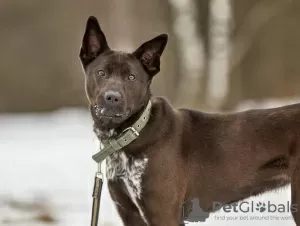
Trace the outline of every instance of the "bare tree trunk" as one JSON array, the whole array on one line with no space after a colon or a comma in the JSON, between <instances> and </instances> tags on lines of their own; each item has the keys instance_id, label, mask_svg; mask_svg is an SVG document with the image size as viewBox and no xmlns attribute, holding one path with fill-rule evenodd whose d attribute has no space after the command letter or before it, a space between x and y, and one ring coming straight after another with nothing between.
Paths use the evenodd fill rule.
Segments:
<instances>
[{"instance_id":1,"label":"bare tree trunk","mask_svg":"<svg viewBox=\"0 0 300 226\"><path fill-rule=\"evenodd\" d=\"M196 107L200 101L198 97L198 91L201 86L201 82L204 68L204 61L203 48L202 41L198 35L198 32L196 22L196 17L195 2L192 0L181 1L175 0L169 0L172 6L174 18L174 30L176 35L178 39L178 43L180 51L181 71L182 76L179 80L178 89L176 100L176 105L183 107Z\"/></svg>"},{"instance_id":2,"label":"bare tree trunk","mask_svg":"<svg viewBox=\"0 0 300 226\"><path fill-rule=\"evenodd\" d=\"M209 61L208 64L209 70L207 88L207 96L206 101L208 106L213 110L217 110L221 107L227 96L228 88L228 61L230 50L230 37L231 10L231 6L229 0L210 0L210 27L209 31L210 43L210 53L208 57Z\"/></svg>"},{"instance_id":3,"label":"bare tree trunk","mask_svg":"<svg viewBox=\"0 0 300 226\"><path fill-rule=\"evenodd\" d=\"M210 0L194 0L194 1L196 5L197 13L196 17L198 26L197 27L198 35L202 38L203 42L204 57L202 75L200 79L200 86L198 87L197 98L198 96L198 101L196 105L197 108L205 110L209 110L209 107L207 103L207 99L208 87L207 88L209 73L210 75L210 70L209 66L211 50L210 39Z\"/></svg>"},{"instance_id":4,"label":"bare tree trunk","mask_svg":"<svg viewBox=\"0 0 300 226\"><path fill-rule=\"evenodd\" d=\"M178 19L174 21L179 25L178 32L182 52L191 57L183 57L184 64L182 68L185 74L180 85L178 101L180 105L199 108L207 110L215 110L221 106L227 94L227 72L229 49L230 9L229 2L225 0L215 0L211 1L207 0L195 1L182 1L171 0ZM198 57L196 57L189 52L188 49L199 50ZM188 33L184 27L191 27L192 32ZM196 65L190 65L189 62L194 62ZM189 15L191 20L186 20ZM188 7L184 8L184 2ZM196 11L191 10L195 7ZM183 22L180 21L181 16ZM198 45L193 43L198 42Z\"/></svg>"}]
</instances>

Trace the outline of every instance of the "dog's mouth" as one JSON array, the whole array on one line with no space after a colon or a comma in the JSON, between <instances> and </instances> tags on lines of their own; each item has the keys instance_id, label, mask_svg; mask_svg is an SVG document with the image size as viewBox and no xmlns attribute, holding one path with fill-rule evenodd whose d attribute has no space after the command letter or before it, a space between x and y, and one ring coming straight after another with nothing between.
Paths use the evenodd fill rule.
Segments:
<instances>
[{"instance_id":1,"label":"dog's mouth","mask_svg":"<svg viewBox=\"0 0 300 226\"><path fill-rule=\"evenodd\" d=\"M120 121L126 119L128 116L130 112L129 110L121 112L122 111L111 110L113 109L107 109L103 107L96 105L94 105L94 107L95 115L100 119L105 119L110 120L108 119Z\"/></svg>"}]
</instances>

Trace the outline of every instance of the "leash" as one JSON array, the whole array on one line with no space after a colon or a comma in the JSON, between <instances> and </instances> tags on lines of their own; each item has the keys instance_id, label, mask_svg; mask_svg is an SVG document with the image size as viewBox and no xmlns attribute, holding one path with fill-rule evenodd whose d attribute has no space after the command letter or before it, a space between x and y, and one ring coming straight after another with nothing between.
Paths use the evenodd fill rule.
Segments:
<instances>
[{"instance_id":1,"label":"leash","mask_svg":"<svg viewBox=\"0 0 300 226\"><path fill-rule=\"evenodd\" d=\"M101 171L101 163L98 163L98 170L95 175L93 193L92 197L93 197L92 213L91 222L91 226L96 226L98 225L98 221L100 209L100 205L101 195L103 183L103 175Z\"/></svg>"},{"instance_id":2,"label":"leash","mask_svg":"<svg viewBox=\"0 0 300 226\"><path fill-rule=\"evenodd\" d=\"M152 106L151 101L149 101L144 111L137 121L130 127L126 129L115 139L113 138L106 141L101 141L100 151L93 156L94 161L98 164L98 170L95 175L93 193L92 198L93 196L93 201L91 221L91 226L98 226L98 220L99 216L100 208L101 193L103 184L103 175L101 171L101 163L110 155L126 146L136 139L149 120Z\"/></svg>"}]
</instances>

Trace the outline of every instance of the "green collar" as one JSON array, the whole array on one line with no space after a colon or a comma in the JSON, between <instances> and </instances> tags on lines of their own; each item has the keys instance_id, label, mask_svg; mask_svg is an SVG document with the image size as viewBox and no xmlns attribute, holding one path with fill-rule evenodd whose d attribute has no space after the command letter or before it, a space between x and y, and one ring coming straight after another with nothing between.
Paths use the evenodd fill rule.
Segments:
<instances>
[{"instance_id":1,"label":"green collar","mask_svg":"<svg viewBox=\"0 0 300 226\"><path fill-rule=\"evenodd\" d=\"M132 126L125 129L121 134L121 135L116 138L112 138L104 141L101 141L101 145L100 150L99 152L92 156L93 160L97 162L98 163L100 163L113 153L121 149L129 144L136 139L141 131L145 126L150 118L151 108L152 105L150 99L149 101L146 108L142 114L139 118Z\"/></svg>"}]
</instances>

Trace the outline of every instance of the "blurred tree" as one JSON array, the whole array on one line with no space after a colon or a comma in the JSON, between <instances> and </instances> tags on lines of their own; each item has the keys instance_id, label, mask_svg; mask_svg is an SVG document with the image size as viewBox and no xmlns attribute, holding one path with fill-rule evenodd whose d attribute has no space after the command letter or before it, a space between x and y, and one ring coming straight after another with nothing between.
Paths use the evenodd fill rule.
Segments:
<instances>
[{"instance_id":1,"label":"blurred tree","mask_svg":"<svg viewBox=\"0 0 300 226\"><path fill-rule=\"evenodd\" d=\"M212 110L219 110L220 106L224 103L228 90L228 60L230 56L230 45L231 13L231 6L229 0L209 0L209 26L208 32L209 44L208 48L209 50L207 60L208 74L207 72L206 97L206 105Z\"/></svg>"},{"instance_id":2,"label":"blurred tree","mask_svg":"<svg viewBox=\"0 0 300 226\"><path fill-rule=\"evenodd\" d=\"M210 41L210 31L209 27L210 23L210 0L194 0L196 5L197 13L196 17L197 19L197 25L198 23L197 29L199 36L202 37L203 42L203 46L204 58L202 75L200 79L202 80L200 83L201 85L198 90L197 95L199 101L196 106L199 108L203 109L204 108L208 108L208 104L206 103L207 97L207 88L209 72L209 61L211 57L210 52L211 54Z\"/></svg>"},{"instance_id":3,"label":"blurred tree","mask_svg":"<svg viewBox=\"0 0 300 226\"><path fill-rule=\"evenodd\" d=\"M300 37L300 32L298 28L300 20L300 2L291 0L232 0L234 26L232 32L232 50L230 68L230 91L227 102L223 107L225 109L230 109L235 106L238 102L249 99L254 99L258 100L264 98L277 97L292 97L300 94L299 83L300 85L300 66L298 62L300 55L300 47L299 43Z\"/></svg>"},{"instance_id":4,"label":"blurred tree","mask_svg":"<svg viewBox=\"0 0 300 226\"><path fill-rule=\"evenodd\" d=\"M188 0L184 1L176 0L169 0L172 7L173 23L173 28L178 41L177 43L180 50L179 58L180 60L180 70L181 74L180 78L176 80L178 84L175 102L178 107L196 107L202 104L203 96L201 92L199 96L199 91L203 86L203 80L206 68L205 61L206 63L206 57L203 53L203 43L198 31L197 20L197 11L194 0Z\"/></svg>"},{"instance_id":5,"label":"blurred tree","mask_svg":"<svg viewBox=\"0 0 300 226\"><path fill-rule=\"evenodd\" d=\"M183 63L182 68L185 72L182 78L178 95L178 104L187 107L192 107L207 110L213 110L219 107L226 97L227 91L227 72L229 52L229 37L230 21L231 15L229 1L225 0L200 0L202 1L192 0L181 1L175 0L170 0L175 10L175 26L175 30L178 29L177 35L180 41L179 43L182 47L182 53L190 56L182 58Z\"/></svg>"}]
</instances>

